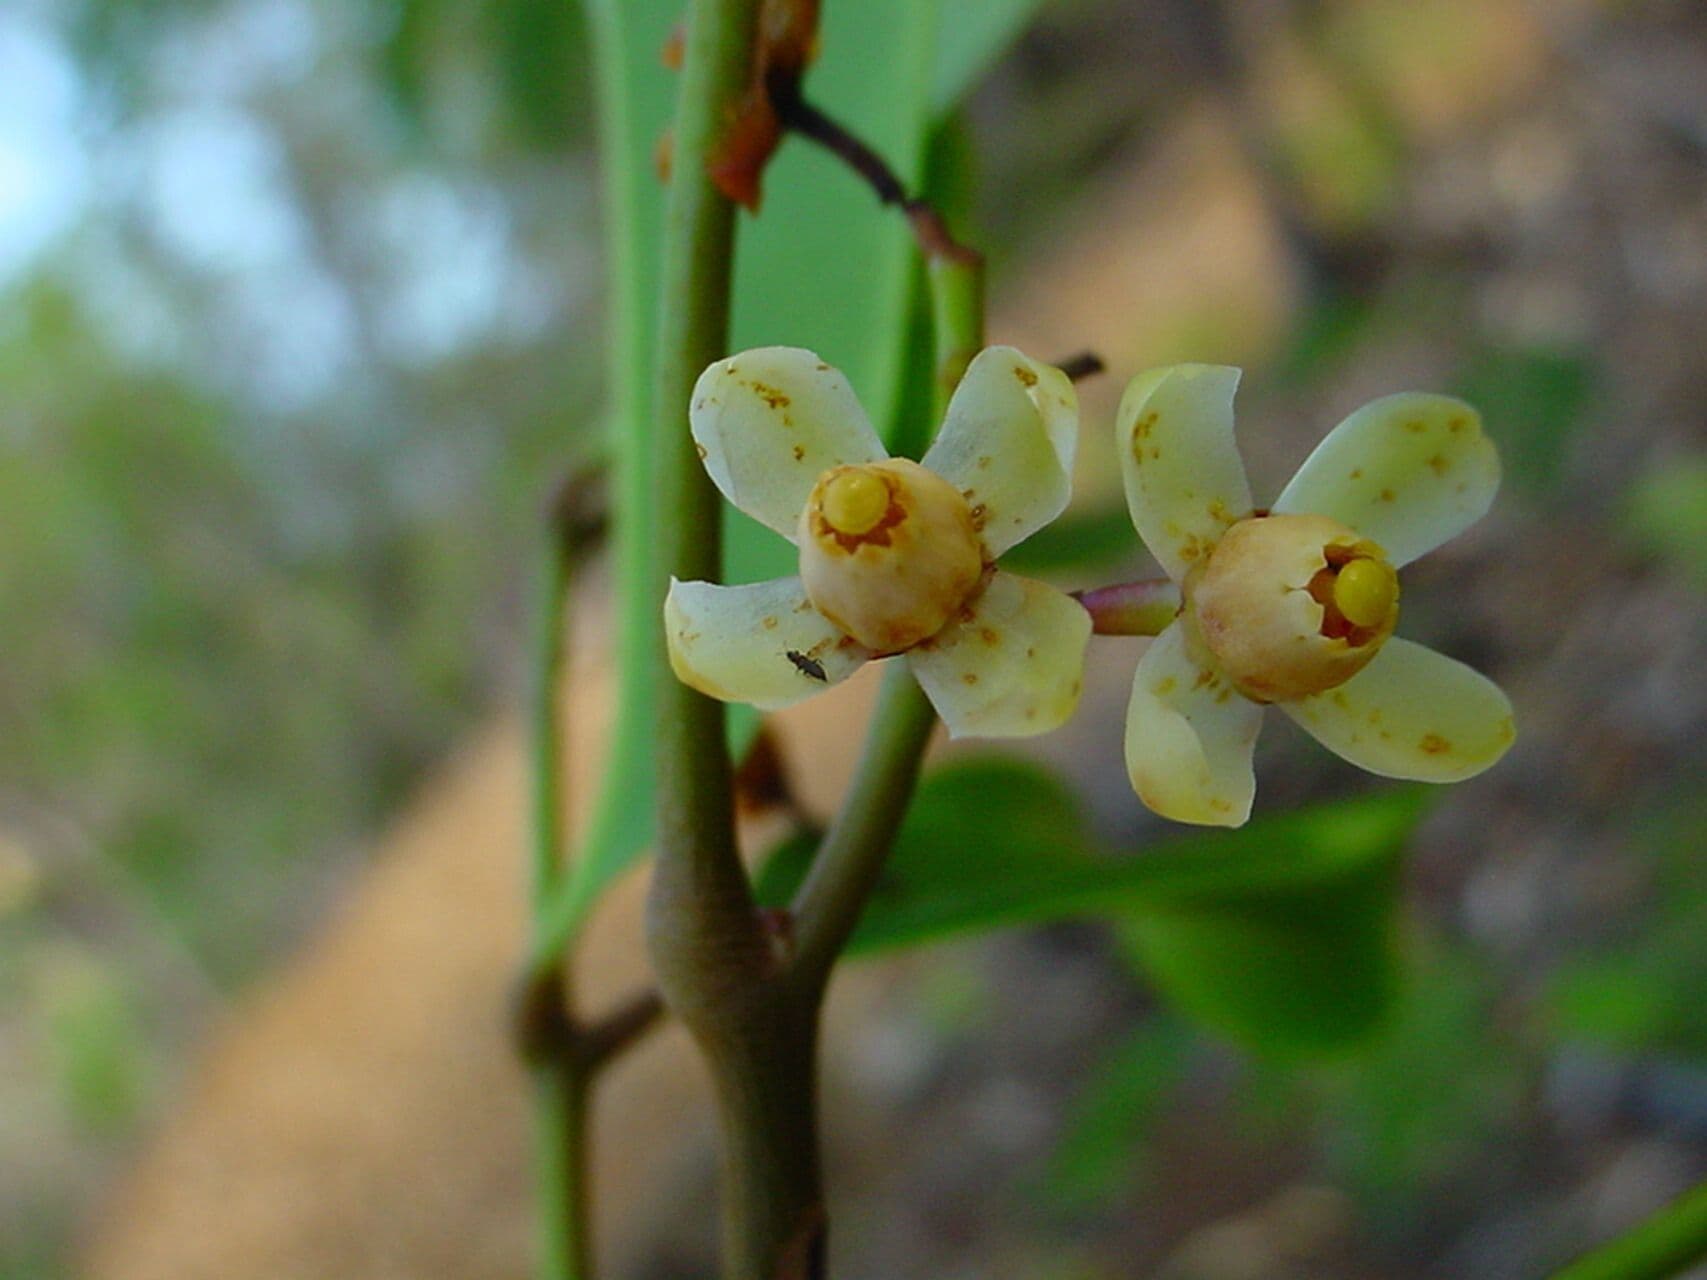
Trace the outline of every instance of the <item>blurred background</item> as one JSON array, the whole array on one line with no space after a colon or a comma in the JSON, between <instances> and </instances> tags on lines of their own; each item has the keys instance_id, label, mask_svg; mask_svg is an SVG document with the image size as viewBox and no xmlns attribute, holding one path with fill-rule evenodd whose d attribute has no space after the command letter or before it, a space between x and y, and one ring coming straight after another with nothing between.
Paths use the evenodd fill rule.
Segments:
<instances>
[{"instance_id":1,"label":"blurred background","mask_svg":"<svg viewBox=\"0 0 1707 1280\"><path fill-rule=\"evenodd\" d=\"M1406 986L1390 1025L1371 1046L1323 1062L1235 1042L1153 994L1124 929L1069 923L933 948L873 979L830 1123L848 1277L1530 1277L1707 1175L1707 681L1707 14L1695 0L1054 0L981 77L961 113L975 234L992 255L995 335L1046 359L1095 347L1114 374L1084 387L1087 454L1078 508L1034 561L1073 586L1142 570L1101 429L1127 375L1178 358L1242 363L1241 436L1260 501L1347 410L1409 386L1458 392L1481 407L1509 478L1491 518L1407 574L1405 630L1493 674L1517 704L1521 740L1498 770L1438 798L1413 836L1404 875ZM0 1275L521 1275L528 1241L521 1102L485 1127L410 1106L411 1059L394 1054L397 1151L418 1151L412 1126L449 1125L490 1176L430 1258L380 1219L420 1166L277 1131L344 1199L340 1227L278 1228L295 1252L209 1270L193 1251L232 1226L189 1192L183 1115L268 1132L247 1071L220 1048L289 973L303 1038L319 1026L315 992L362 981L317 959L328 929L385 928L368 868L399 814L510 832L519 794L458 784L496 750L524 683L519 633L541 499L566 459L584 455L604 398L603 270L585 33L567 0L11 0L0 23ZM1037 749L1067 774L1101 838L1134 849L1164 829L1139 811L1119 765L1120 722L1135 646L1107 646L1081 722ZM1272 718L1257 759L1264 812L1379 789ZM623 1238L624 1276L704 1275L709 1209ZM710 1150L696 1129L670 1185L708 1195ZM498 1019L444 1005L441 1015L503 1059ZM508 915L481 935L494 969L519 946ZM142 1207L177 1230L140 1263ZM425 946L471 949L448 906Z\"/></svg>"}]
</instances>

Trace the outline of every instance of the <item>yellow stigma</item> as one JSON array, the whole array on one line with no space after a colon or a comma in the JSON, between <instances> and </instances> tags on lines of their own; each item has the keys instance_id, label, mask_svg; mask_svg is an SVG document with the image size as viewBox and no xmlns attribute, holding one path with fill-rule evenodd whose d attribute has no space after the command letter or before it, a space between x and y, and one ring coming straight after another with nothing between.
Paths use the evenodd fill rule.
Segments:
<instances>
[{"instance_id":1,"label":"yellow stigma","mask_svg":"<svg viewBox=\"0 0 1707 1280\"><path fill-rule=\"evenodd\" d=\"M1393 568L1383 560L1360 558L1349 561L1338 571L1333 584L1333 602L1342 616L1356 627L1376 628L1387 620L1396 603L1398 595L1397 575Z\"/></svg>"},{"instance_id":2,"label":"yellow stigma","mask_svg":"<svg viewBox=\"0 0 1707 1280\"><path fill-rule=\"evenodd\" d=\"M826 523L838 533L852 537L864 535L877 526L888 510L890 503L890 491L883 479L872 471L864 469L848 469L829 480L822 493L820 510Z\"/></svg>"}]
</instances>

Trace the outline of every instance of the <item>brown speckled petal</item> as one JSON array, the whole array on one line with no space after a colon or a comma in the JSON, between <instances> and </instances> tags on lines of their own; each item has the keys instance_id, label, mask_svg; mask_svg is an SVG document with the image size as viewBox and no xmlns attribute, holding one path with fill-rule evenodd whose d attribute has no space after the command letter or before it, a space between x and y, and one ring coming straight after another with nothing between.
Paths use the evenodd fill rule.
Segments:
<instances>
[{"instance_id":1,"label":"brown speckled petal","mask_svg":"<svg viewBox=\"0 0 1707 1280\"><path fill-rule=\"evenodd\" d=\"M1158 815L1178 822L1235 827L1247 821L1254 796L1253 748L1261 726L1262 708L1241 695L1187 643L1188 621L1177 620L1150 644L1136 669L1126 725L1125 754L1130 779L1141 800Z\"/></svg>"},{"instance_id":2,"label":"brown speckled petal","mask_svg":"<svg viewBox=\"0 0 1707 1280\"><path fill-rule=\"evenodd\" d=\"M1229 526L1252 513L1249 485L1234 439L1233 401L1240 370L1225 366L1183 364L1151 370L1130 382L1117 413L1116 440L1130 513L1140 537L1171 578L1179 582L1193 566L1206 557Z\"/></svg>"},{"instance_id":3,"label":"brown speckled petal","mask_svg":"<svg viewBox=\"0 0 1707 1280\"><path fill-rule=\"evenodd\" d=\"M707 472L724 496L740 510L793 541L800 513L818 477L832 466L879 461L888 455L846 378L810 351L773 346L746 351L715 362L698 378L689 407L690 426Z\"/></svg>"},{"instance_id":4,"label":"brown speckled petal","mask_svg":"<svg viewBox=\"0 0 1707 1280\"><path fill-rule=\"evenodd\" d=\"M1498 453L1483 432L1479 413L1460 400L1436 394L1403 393L1380 398L1355 411L1322 440L1274 503L1274 512L1328 516L1378 544L1394 566L1405 565L1461 532L1489 510L1500 480Z\"/></svg>"},{"instance_id":5,"label":"brown speckled petal","mask_svg":"<svg viewBox=\"0 0 1707 1280\"><path fill-rule=\"evenodd\" d=\"M1437 783L1458 782L1486 770L1504 754L1515 738L1512 710L1506 695L1492 681L1466 665L1414 642L1392 637L1371 664L1338 689L1277 705L1327 748L1359 767L1383 776Z\"/></svg>"},{"instance_id":6,"label":"brown speckled petal","mask_svg":"<svg viewBox=\"0 0 1707 1280\"><path fill-rule=\"evenodd\" d=\"M675 675L684 683L718 700L747 703L772 711L802 700L847 678L870 657L870 652L848 638L811 605L798 576L736 587L672 579L664 610L669 655Z\"/></svg>"},{"instance_id":7,"label":"brown speckled petal","mask_svg":"<svg viewBox=\"0 0 1707 1280\"><path fill-rule=\"evenodd\" d=\"M1042 733L1061 726L1076 708L1082 688L1085 654L1091 630L1090 616L1081 605L1051 585L999 571L958 620L907 655L918 680L953 736L1019 737Z\"/></svg>"},{"instance_id":8,"label":"brown speckled petal","mask_svg":"<svg viewBox=\"0 0 1707 1280\"><path fill-rule=\"evenodd\" d=\"M965 495L990 557L996 557L1060 515L1069 501L1078 427L1076 391L1061 370L1030 359L1011 346L985 349L971 362L948 407L942 429L922 461Z\"/></svg>"}]
</instances>

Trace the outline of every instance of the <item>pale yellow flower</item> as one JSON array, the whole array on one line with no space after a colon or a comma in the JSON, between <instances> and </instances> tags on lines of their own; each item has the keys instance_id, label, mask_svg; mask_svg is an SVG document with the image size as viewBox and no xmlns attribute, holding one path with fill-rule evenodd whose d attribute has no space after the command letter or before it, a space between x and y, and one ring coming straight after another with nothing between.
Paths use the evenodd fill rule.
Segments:
<instances>
[{"instance_id":1,"label":"pale yellow flower","mask_svg":"<svg viewBox=\"0 0 1707 1280\"><path fill-rule=\"evenodd\" d=\"M1248 818L1254 793L1252 754L1265 703L1274 703L1331 751L1378 775L1433 782L1462 781L1497 762L1516 736L1509 701L1497 686L1465 665L1415 643L1390 637L1399 610L1396 569L1456 535L1487 512L1499 483L1499 459L1473 408L1449 397L1408 392L1379 399L1354 412L1321 442L1268 511L1256 511L1234 440L1233 405L1238 369L1181 364L1145 373L1130 383L1117 416L1117 436L1130 512L1141 537L1183 592L1181 614L1146 649L1135 676L1126 729L1126 765L1137 794L1153 811L1177 821L1237 827Z\"/></svg>"},{"instance_id":2,"label":"pale yellow flower","mask_svg":"<svg viewBox=\"0 0 1707 1280\"><path fill-rule=\"evenodd\" d=\"M1077 429L1076 393L1061 371L999 346L977 355L951 399L941 431L921 463L889 457L844 376L808 351L783 347L751 350L712 364L697 381L690 407L691 429L709 475L729 502L800 547L800 576L737 587L672 580L664 609L671 665L683 683L717 698L775 710L844 680L867 660L902 653L952 735L1023 736L1055 728L1073 712L1079 697L1091 619L1080 605L1052 586L993 568L996 557L1058 516L1067 504Z\"/></svg>"}]
</instances>

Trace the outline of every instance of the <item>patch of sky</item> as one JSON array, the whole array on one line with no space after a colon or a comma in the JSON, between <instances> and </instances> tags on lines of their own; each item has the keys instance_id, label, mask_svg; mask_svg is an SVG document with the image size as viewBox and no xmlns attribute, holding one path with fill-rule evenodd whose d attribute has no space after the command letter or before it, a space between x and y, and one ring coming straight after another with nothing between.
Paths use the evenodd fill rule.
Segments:
<instances>
[{"instance_id":1,"label":"patch of sky","mask_svg":"<svg viewBox=\"0 0 1707 1280\"><path fill-rule=\"evenodd\" d=\"M21 13L0 12L0 288L13 281L76 220L87 182L87 163L77 132L79 90L77 74L67 51L42 24Z\"/></svg>"},{"instance_id":2,"label":"patch of sky","mask_svg":"<svg viewBox=\"0 0 1707 1280\"><path fill-rule=\"evenodd\" d=\"M313 69L323 47L320 20L313 5L304 0L251 0L221 5L203 19L177 27L163 42L155 60L155 74L160 83L172 85L184 99L234 99L303 79Z\"/></svg>"},{"instance_id":3,"label":"patch of sky","mask_svg":"<svg viewBox=\"0 0 1707 1280\"><path fill-rule=\"evenodd\" d=\"M402 362L425 366L449 356L495 327L505 308L512 246L510 217L496 190L415 172L389 182L361 213L374 242L383 246L386 284L380 315L380 337L388 354Z\"/></svg>"}]
</instances>

